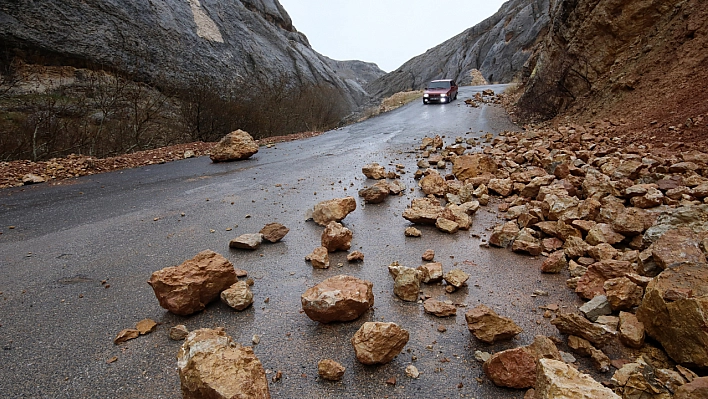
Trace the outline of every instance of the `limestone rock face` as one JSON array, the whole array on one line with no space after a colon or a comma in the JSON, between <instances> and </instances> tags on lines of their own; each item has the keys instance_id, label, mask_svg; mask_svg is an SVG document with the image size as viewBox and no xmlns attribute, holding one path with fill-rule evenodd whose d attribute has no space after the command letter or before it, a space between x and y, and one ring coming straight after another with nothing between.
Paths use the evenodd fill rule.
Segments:
<instances>
[{"instance_id":1,"label":"limestone rock face","mask_svg":"<svg viewBox=\"0 0 708 399\"><path fill-rule=\"evenodd\" d=\"M192 259L186 261L180 265L167 268L154 272L148 282L152 287L161 306L173 313L184 316L203 310L207 304L218 297L220 292L237 282L237 278L234 266L225 258L209 249L198 254Z\"/></svg>"},{"instance_id":2,"label":"limestone rock face","mask_svg":"<svg viewBox=\"0 0 708 399\"><path fill-rule=\"evenodd\" d=\"M322 226L326 226L332 221L338 222L342 220L350 213L356 209L356 201L354 197L347 197L343 198L339 198L323 201L315 205L312 214L313 220L318 224Z\"/></svg>"},{"instance_id":3,"label":"limestone rock face","mask_svg":"<svg viewBox=\"0 0 708 399\"><path fill-rule=\"evenodd\" d=\"M334 252L340 250L346 251L350 249L353 235L352 231L337 222L332 221L328 224L322 234L321 239L322 247L326 247L329 252Z\"/></svg>"},{"instance_id":4,"label":"limestone rock face","mask_svg":"<svg viewBox=\"0 0 708 399\"><path fill-rule=\"evenodd\" d=\"M368 281L345 275L339 275L327 279L306 291L301 297L302 308L310 319L323 323L328 323L338 321L350 321L356 319L374 305L373 284Z\"/></svg>"},{"instance_id":5,"label":"limestone rock face","mask_svg":"<svg viewBox=\"0 0 708 399\"><path fill-rule=\"evenodd\" d=\"M452 173L458 180L463 181L488 173L494 174L497 170L497 166L494 160L490 157L486 155L477 153L478 154L464 155L455 158L453 165Z\"/></svg>"},{"instance_id":6,"label":"limestone rock face","mask_svg":"<svg viewBox=\"0 0 708 399\"><path fill-rule=\"evenodd\" d=\"M588 375L581 373L574 368L561 361L550 359L540 359L537 366L535 392L535 399L622 399L610 389L605 387Z\"/></svg>"},{"instance_id":7,"label":"limestone rock face","mask_svg":"<svg viewBox=\"0 0 708 399\"><path fill-rule=\"evenodd\" d=\"M652 281L647 286L643 300L636 313L638 320L643 323L647 334L661 343L669 356L678 363L703 368L708 367L708 331L705 327L708 323L708 267L704 264L696 264L688 263L664 270Z\"/></svg>"},{"instance_id":8,"label":"limestone rock face","mask_svg":"<svg viewBox=\"0 0 708 399\"><path fill-rule=\"evenodd\" d=\"M264 239L272 243L277 242L281 240L286 236L290 229L279 223L269 223L261 229L259 233L261 234Z\"/></svg>"},{"instance_id":9,"label":"limestone rock face","mask_svg":"<svg viewBox=\"0 0 708 399\"><path fill-rule=\"evenodd\" d=\"M250 347L244 347L232 341L230 337L226 335L222 328L216 329L200 329L190 333L180 349L178 355L178 368L183 396L186 399L201 399L205 398L224 399L240 398L269 399L270 395L265 371L261 363Z\"/></svg>"},{"instance_id":10,"label":"limestone rock face","mask_svg":"<svg viewBox=\"0 0 708 399\"><path fill-rule=\"evenodd\" d=\"M253 302L253 294L245 281L239 281L227 289L221 292L220 296L222 301L232 308L239 311L243 310L250 306Z\"/></svg>"},{"instance_id":11,"label":"limestone rock face","mask_svg":"<svg viewBox=\"0 0 708 399\"><path fill-rule=\"evenodd\" d=\"M246 159L258 152L258 146L253 138L246 131L238 130L230 133L223 137L211 150L210 157L213 162L225 162Z\"/></svg>"},{"instance_id":12,"label":"limestone rock face","mask_svg":"<svg viewBox=\"0 0 708 399\"><path fill-rule=\"evenodd\" d=\"M346 369L339 363L333 360L329 359L323 359L318 362L318 374L322 379L333 381L337 381L341 380L344 374Z\"/></svg>"},{"instance_id":13,"label":"limestone rock face","mask_svg":"<svg viewBox=\"0 0 708 399\"><path fill-rule=\"evenodd\" d=\"M383 364L390 362L397 355L398 355L409 340L409 333L394 323L374 322L366 322L362 326L354 335L351 340L358 361L366 365Z\"/></svg>"},{"instance_id":14,"label":"limestone rock face","mask_svg":"<svg viewBox=\"0 0 708 399\"><path fill-rule=\"evenodd\" d=\"M468 328L473 335L478 339L489 344L502 340L509 340L523 331L518 325L508 318L500 316L492 309L484 305L481 305L469 310L465 315Z\"/></svg>"}]
</instances>

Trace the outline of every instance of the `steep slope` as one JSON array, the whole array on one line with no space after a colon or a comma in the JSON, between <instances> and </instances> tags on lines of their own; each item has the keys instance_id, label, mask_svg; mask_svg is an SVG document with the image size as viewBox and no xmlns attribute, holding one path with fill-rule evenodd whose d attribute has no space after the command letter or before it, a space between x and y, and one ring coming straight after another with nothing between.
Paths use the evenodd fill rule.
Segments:
<instances>
[{"instance_id":1,"label":"steep slope","mask_svg":"<svg viewBox=\"0 0 708 399\"><path fill-rule=\"evenodd\" d=\"M685 142L706 140L708 135L708 12L702 0L563 0L556 3L552 10L552 27L529 62L526 89L518 104L524 117L545 119L558 115L568 116L580 122L599 120L609 120L618 132L634 132L626 140L638 139L665 142L679 140Z\"/></svg>"},{"instance_id":2,"label":"steep slope","mask_svg":"<svg viewBox=\"0 0 708 399\"><path fill-rule=\"evenodd\" d=\"M396 70L371 83L366 89L374 96L387 96L399 91L421 89L430 80L440 78L452 78L464 84L470 81L469 71L473 69L479 69L489 82L509 82L519 72L530 55L539 36L545 29L549 20L548 12L550 0L510 0L503 4L499 11L484 21L407 62Z\"/></svg>"},{"instance_id":3,"label":"steep slope","mask_svg":"<svg viewBox=\"0 0 708 399\"><path fill-rule=\"evenodd\" d=\"M112 69L145 81L159 80L164 84L185 87L203 78L239 89L275 79L283 80L295 85L324 84L337 88L352 110L366 97L363 92L348 85L332 70L327 59L313 51L304 35L295 29L289 16L277 0L210 0L166 1L87 0L79 2L56 0L36 1L20 0L0 3L0 42L10 53L38 63Z\"/></svg>"}]
</instances>

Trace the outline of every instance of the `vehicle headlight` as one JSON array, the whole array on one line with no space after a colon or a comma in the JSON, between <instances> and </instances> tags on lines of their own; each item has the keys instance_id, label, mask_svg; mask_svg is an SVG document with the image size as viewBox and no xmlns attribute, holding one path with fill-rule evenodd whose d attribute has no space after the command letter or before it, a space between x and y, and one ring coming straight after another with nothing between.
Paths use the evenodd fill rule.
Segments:
<instances>
[{"instance_id":1,"label":"vehicle headlight","mask_svg":"<svg viewBox=\"0 0 708 399\"><path fill-rule=\"evenodd\" d=\"M441 97L447 97L447 94L441 94Z\"/></svg>"},{"instance_id":2,"label":"vehicle headlight","mask_svg":"<svg viewBox=\"0 0 708 399\"><path fill-rule=\"evenodd\" d=\"M427 93L423 95L424 98L428 98L429 97L429 93L428 95Z\"/></svg>"}]
</instances>

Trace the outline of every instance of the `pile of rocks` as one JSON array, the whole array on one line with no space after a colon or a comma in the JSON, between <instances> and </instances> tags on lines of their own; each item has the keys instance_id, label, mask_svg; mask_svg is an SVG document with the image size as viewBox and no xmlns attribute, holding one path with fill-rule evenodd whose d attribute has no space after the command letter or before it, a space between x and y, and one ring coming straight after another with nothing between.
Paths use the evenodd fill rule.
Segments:
<instances>
[{"instance_id":1,"label":"pile of rocks","mask_svg":"<svg viewBox=\"0 0 708 399\"><path fill-rule=\"evenodd\" d=\"M386 171L385 168L377 163L371 163L362 167L362 172L368 179L379 180L374 184L358 191L359 196L367 203L372 203L372 204L384 202L389 195L401 195L406 189L405 184L399 179L401 174L405 174L404 165L400 164L396 164L396 171ZM392 179L392 182L388 182L383 179Z\"/></svg>"}]
</instances>

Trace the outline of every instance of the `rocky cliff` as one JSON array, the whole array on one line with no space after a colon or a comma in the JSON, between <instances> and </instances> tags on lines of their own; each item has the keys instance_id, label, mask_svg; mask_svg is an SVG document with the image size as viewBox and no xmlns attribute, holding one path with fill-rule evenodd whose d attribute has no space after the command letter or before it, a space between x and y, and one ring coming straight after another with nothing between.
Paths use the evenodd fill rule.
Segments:
<instances>
[{"instance_id":1,"label":"rocky cliff","mask_svg":"<svg viewBox=\"0 0 708 399\"><path fill-rule=\"evenodd\" d=\"M680 135L682 141L704 138L707 129L708 109L708 13L702 0L562 0L555 3L551 10L552 26L528 64L525 91L518 104L524 116L546 119L562 113L582 121L607 120L622 130L641 132L642 139L662 139L662 134Z\"/></svg>"},{"instance_id":2,"label":"rocky cliff","mask_svg":"<svg viewBox=\"0 0 708 399\"><path fill-rule=\"evenodd\" d=\"M337 89L352 110L367 97L359 82L355 84L339 77L328 59L315 52L310 46L305 36L295 29L289 16L277 0L163 0L90 0L71 2L59 0L32 1L19 0L0 4L0 42L11 56L20 56L30 62L46 64L108 69L127 74L136 79L181 87L206 79L237 88L277 79L294 85L325 84Z\"/></svg>"},{"instance_id":3,"label":"rocky cliff","mask_svg":"<svg viewBox=\"0 0 708 399\"><path fill-rule=\"evenodd\" d=\"M484 21L407 62L396 70L371 83L366 89L375 96L387 96L399 91L422 89L429 80L444 78L452 78L463 84L470 82L470 70L479 69L489 82L509 82L515 77L529 57L538 38L546 29L549 19L549 0L510 0L503 4L499 11Z\"/></svg>"}]
</instances>

